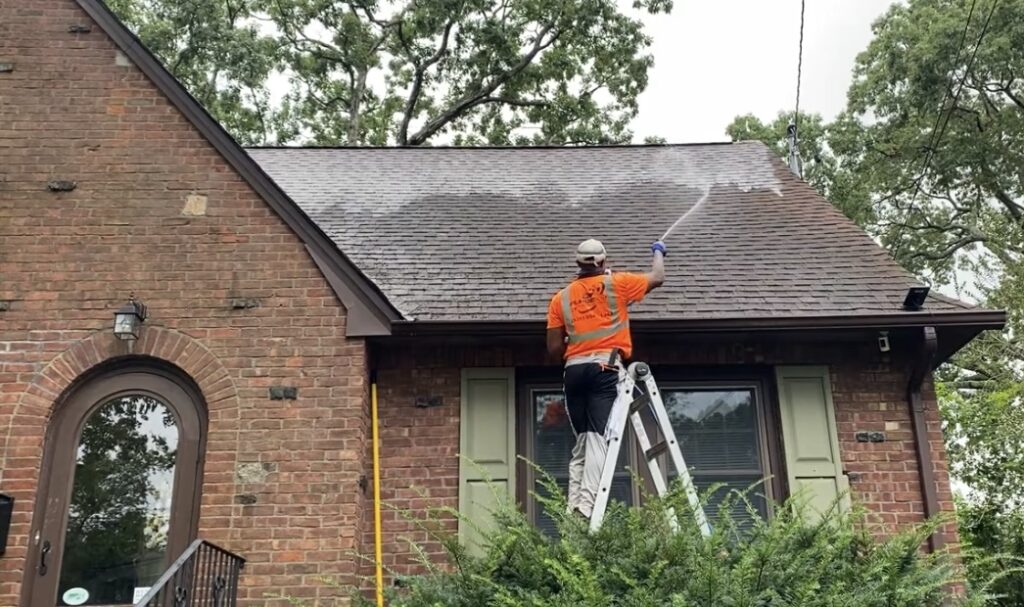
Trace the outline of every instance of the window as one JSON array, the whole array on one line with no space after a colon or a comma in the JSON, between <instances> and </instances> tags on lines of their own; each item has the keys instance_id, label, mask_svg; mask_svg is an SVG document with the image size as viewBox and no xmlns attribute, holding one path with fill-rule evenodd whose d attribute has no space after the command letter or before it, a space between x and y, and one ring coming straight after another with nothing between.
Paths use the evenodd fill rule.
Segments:
<instances>
[{"instance_id":1,"label":"window","mask_svg":"<svg viewBox=\"0 0 1024 607\"><path fill-rule=\"evenodd\" d=\"M711 516L729 490L745 491L768 477L761 398L757 385L728 384L694 385L667 383L662 388L663 399L674 431L680 444L684 459L690 469L695 484L701 492L715 485L723 486L712 499ZM765 495L771 491L760 484L747 494L762 516L767 515L768 505ZM740 518L747 516L746 509L741 502L734 505L734 515ZM669 463L671 477L676 474Z\"/></svg>"},{"instance_id":2,"label":"window","mask_svg":"<svg viewBox=\"0 0 1024 607\"><path fill-rule=\"evenodd\" d=\"M767 404L765 385L769 385L766 374L750 373L746 376L697 377L692 373L659 371L655 369L667 411L696 485L701 491L718 483L727 486L717 494L708 514L713 516L727 489L744 490L772 475L771 453L778 450L778 443L768 429L774 426L775 414ZM564 399L558 379L542 379L519 383L519 453L557 480L562 491L566 491L568 483L568 463L574 440L564 408ZM629 469L639 470L642 479L647 473L630 427L613 484L613 499L635 504L642 491L652 491L652 487L638 488ZM529 492L541 490L536 473L530 466L520 466L519 499L540 529L551 530L553 523ZM750 492L750 498L764 515L770 510L769 499L780 492L777 483L764 483ZM676 475L666 456L660 465L665 474ZM735 512L738 517L747 516L741 505Z\"/></svg>"}]
</instances>

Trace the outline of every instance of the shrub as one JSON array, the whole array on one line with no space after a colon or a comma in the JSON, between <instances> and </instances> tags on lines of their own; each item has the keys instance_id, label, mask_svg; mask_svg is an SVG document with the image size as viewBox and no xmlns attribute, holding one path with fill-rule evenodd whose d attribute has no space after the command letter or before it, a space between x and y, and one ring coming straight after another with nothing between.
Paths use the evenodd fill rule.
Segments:
<instances>
[{"instance_id":1,"label":"shrub","mask_svg":"<svg viewBox=\"0 0 1024 607\"><path fill-rule=\"evenodd\" d=\"M982 600L949 593L957 569L946 554L925 554L921 547L939 520L879 540L867 514L840 514L834 508L814 524L805 523L806 510L798 499L778 508L770 519L762 518L741 493L728 493L714 520L712 537L705 539L700 535L678 488L664 499L650 499L639 509L612 503L601 530L589 534L586 521L567 513L558 488L550 487L549 497L539 497L557 522L558 538L543 535L513 506L505 503L495 514L497 524L483 535L482 555L473 556L452 537L439 536L448 551L449 563L439 565L423 560L426 573L401 579L401 587L387 590L388 607L919 607L947 604L980 605ZM680 513L681 531L673 533L667 521L668 507ZM751 519L734 518L730 504L744 506ZM374 605L365 596L356 596L358 606Z\"/></svg>"}]
</instances>

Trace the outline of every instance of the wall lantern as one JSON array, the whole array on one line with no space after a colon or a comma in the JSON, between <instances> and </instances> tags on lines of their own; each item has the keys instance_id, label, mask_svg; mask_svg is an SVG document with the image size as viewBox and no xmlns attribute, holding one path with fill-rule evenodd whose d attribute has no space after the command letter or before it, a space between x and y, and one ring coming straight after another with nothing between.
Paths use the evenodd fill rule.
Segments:
<instances>
[{"instance_id":1,"label":"wall lantern","mask_svg":"<svg viewBox=\"0 0 1024 607\"><path fill-rule=\"evenodd\" d=\"M146 306L138 301L132 296L127 304L123 306L115 312L114 334L121 340L132 341L138 339L141 326L146 318Z\"/></svg>"}]
</instances>

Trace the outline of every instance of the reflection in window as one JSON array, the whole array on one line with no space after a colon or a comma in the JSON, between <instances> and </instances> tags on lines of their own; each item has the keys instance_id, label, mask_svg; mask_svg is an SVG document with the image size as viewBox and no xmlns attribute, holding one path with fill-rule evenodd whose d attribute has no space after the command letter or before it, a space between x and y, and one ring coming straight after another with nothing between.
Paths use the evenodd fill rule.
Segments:
<instances>
[{"instance_id":1,"label":"reflection in window","mask_svg":"<svg viewBox=\"0 0 1024 607\"><path fill-rule=\"evenodd\" d=\"M701 491L719 483L726 486L719 490L712 502L709 515L714 516L716 508L729 490L745 491L765 477L755 389L751 388L717 389L693 388L672 388L663 390L663 398L686 463L690 467L694 482ZM747 494L762 515L766 514L765 486L759 485ZM733 515L741 520L749 516L741 502L735 504ZM675 477L675 470L670 466L671 475Z\"/></svg>"},{"instance_id":2,"label":"reflection in window","mask_svg":"<svg viewBox=\"0 0 1024 607\"><path fill-rule=\"evenodd\" d=\"M564 496L568 489L568 466L575 440L565 407L563 392L559 390L535 390L531 392L532 445L532 452L527 454L527 458L556 480ZM619 467L613 479L611 498L632 504L633 498L631 474L627 468L628 456L628 440L620 452ZM548 514L537 504L535 522L539 528L554 535L554 523ZM541 484L542 479L538 478L534 484L534 490L541 495L547 494Z\"/></svg>"},{"instance_id":3,"label":"reflection in window","mask_svg":"<svg viewBox=\"0 0 1024 607\"><path fill-rule=\"evenodd\" d=\"M87 605L132 604L135 589L151 586L165 568L175 461L178 443L178 430L174 417L165 405L150 397L138 395L117 398L102 405L86 421L79 445L60 578L60 598L71 588L84 588L88 593Z\"/></svg>"}]
</instances>

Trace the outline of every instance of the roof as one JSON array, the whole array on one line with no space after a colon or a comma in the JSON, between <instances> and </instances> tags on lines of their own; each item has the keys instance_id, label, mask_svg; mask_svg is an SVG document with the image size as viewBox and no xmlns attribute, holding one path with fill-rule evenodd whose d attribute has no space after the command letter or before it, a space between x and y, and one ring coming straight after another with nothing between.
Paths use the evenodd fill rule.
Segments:
<instances>
[{"instance_id":1,"label":"roof","mask_svg":"<svg viewBox=\"0 0 1024 607\"><path fill-rule=\"evenodd\" d=\"M122 22L99 0L75 0L79 5L178 110L291 229L301 240L347 310L346 331L349 336L364 336L388 334L391 329L391 322L399 318L399 314L373 282L366 277L303 211L260 168L232 137L205 110L163 66L160 62Z\"/></svg>"},{"instance_id":2,"label":"roof","mask_svg":"<svg viewBox=\"0 0 1024 607\"><path fill-rule=\"evenodd\" d=\"M766 146L755 142L704 145L506 148L251 148L251 156L374 282L407 319L420 322L544 320L551 295L573 278L575 245L591 236L604 241L614 270L644 271L650 267L649 245L707 192L707 202L668 236L667 283L632 310L634 320L772 319L960 314L975 311L969 304L931 295L923 312L903 312L902 303L908 287L920 284L859 228L786 168Z\"/></svg>"}]
</instances>

